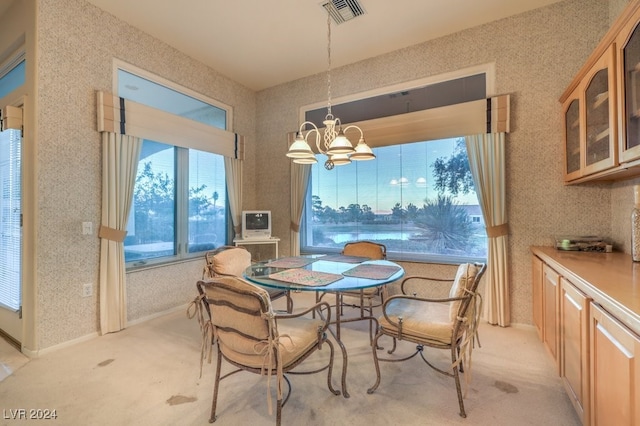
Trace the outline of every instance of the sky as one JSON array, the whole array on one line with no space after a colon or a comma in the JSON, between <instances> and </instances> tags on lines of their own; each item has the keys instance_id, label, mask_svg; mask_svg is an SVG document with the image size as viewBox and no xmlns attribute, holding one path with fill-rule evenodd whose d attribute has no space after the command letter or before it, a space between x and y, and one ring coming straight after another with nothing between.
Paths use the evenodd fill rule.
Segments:
<instances>
[{"instance_id":1,"label":"sky","mask_svg":"<svg viewBox=\"0 0 640 426\"><path fill-rule=\"evenodd\" d=\"M325 155L319 155L317 164L313 165L312 174L312 194L320 197L323 206L329 206L336 209L356 202L362 206L367 205L375 212L389 211L399 201L404 208L410 203L419 207L423 205L426 198L435 198L438 193L433 186L434 179L432 164L438 158L443 157L447 159L453 154L457 138L400 145L373 149L377 159L370 161L361 161L342 166L337 166L328 172L324 167ZM458 198L460 204L478 204L475 192ZM361 177L367 175L367 180Z\"/></svg>"}]
</instances>

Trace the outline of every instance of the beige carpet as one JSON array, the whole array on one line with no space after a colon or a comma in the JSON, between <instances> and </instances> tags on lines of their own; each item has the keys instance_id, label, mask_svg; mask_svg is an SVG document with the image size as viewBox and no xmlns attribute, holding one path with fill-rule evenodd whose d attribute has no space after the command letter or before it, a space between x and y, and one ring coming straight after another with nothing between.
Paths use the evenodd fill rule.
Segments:
<instances>
[{"instance_id":1,"label":"beige carpet","mask_svg":"<svg viewBox=\"0 0 640 426\"><path fill-rule=\"evenodd\" d=\"M546 353L533 328L523 327L500 328L484 324L480 329L482 347L473 351L472 380L465 399L467 419L459 417L453 380L434 372L418 359L400 363L381 363L382 381L377 391L370 395L365 391L376 381L366 323L353 323L342 329L349 356L347 384L351 397L334 396L326 388L326 372L308 376L290 376L293 388L292 396L283 410L283 425L580 425L579 421ZM121 332L108 335L53 352L32 360L14 371L0 383L1 424L12 425L28 423L22 420L10 420L12 409L54 409L58 419L39 424L83 425L208 425L214 365L205 365L204 374L199 378L200 337L198 323L178 311L131 327ZM248 373L240 373L222 381L219 399L217 425L275 424L275 417L268 414L266 394L266 378ZM336 368L333 375L333 385L339 389L342 358L336 344ZM326 345L316 360L308 359L313 364L330 354ZM446 361L446 352L441 353L433 353L433 359ZM295 294L297 307L304 304L301 294ZM399 349L411 349L412 345L405 343ZM3 363L7 355L0 351Z\"/></svg>"}]
</instances>

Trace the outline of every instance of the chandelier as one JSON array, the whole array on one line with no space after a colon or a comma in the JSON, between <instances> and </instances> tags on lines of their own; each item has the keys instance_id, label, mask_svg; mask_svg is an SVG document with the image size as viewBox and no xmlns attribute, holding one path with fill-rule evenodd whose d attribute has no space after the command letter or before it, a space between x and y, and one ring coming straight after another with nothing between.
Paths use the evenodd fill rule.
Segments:
<instances>
[{"instance_id":1,"label":"chandelier","mask_svg":"<svg viewBox=\"0 0 640 426\"><path fill-rule=\"evenodd\" d=\"M318 162L309 143L310 138L314 143L318 153L328 156L323 166L330 171L334 166L345 165L355 161L372 160L376 158L371 149L366 143L362 129L355 125L350 125L343 127L340 119L333 116L331 108L331 24L330 13L327 12L327 52L328 56L327 83L328 99L327 104L327 113L323 122L324 126L324 132L323 136L315 124L309 121L303 122L296 134L295 140L291 145L286 155L296 164L314 164ZM359 130L359 139L355 149L345 134L351 130ZM312 128L305 130L307 126Z\"/></svg>"}]
</instances>

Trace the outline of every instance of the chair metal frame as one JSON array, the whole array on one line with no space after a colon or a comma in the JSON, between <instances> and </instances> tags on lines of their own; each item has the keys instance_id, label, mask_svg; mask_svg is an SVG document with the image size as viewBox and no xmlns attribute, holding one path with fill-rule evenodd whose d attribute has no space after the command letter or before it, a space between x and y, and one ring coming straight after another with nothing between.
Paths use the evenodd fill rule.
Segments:
<instances>
[{"instance_id":1,"label":"chair metal frame","mask_svg":"<svg viewBox=\"0 0 640 426\"><path fill-rule=\"evenodd\" d=\"M267 343L254 336L250 336L232 326L220 327L211 315L211 305L225 306L242 313L264 319L266 327L269 331L269 335L278 341L278 322L290 319L302 317L312 312L317 312L323 320L317 331L317 344L309 348L288 365L279 365L280 357L280 347L277 343L272 345L275 368L266 367L267 359L261 369L241 364L229 358L222 352L220 344L216 344L216 367L214 387L209 424L216 421L216 413L220 382L226 378L241 371L246 371L257 374L275 375L277 379L277 386L280 390L283 382L287 384L287 390L285 398L279 390L277 395L276 425L281 425L282 417L282 410L289 398L292 390L290 381L285 374L313 374L328 370L327 377L327 386L332 394L339 395L341 391L334 389L331 381L334 358L334 346L328 338L326 332L330 322L331 314L330 305L326 302L322 302L294 314L279 313L272 310L270 298L263 288L243 280L242 282L256 289L251 291L240 287L232 281L240 279L232 276L230 281L225 278L198 281L197 286L201 301L209 315L208 325L203 328L209 330L214 339L225 339L217 332L221 330L259 343ZM209 286L217 287L244 297L256 299L260 305L259 311L254 311L238 306L227 300L221 300L212 299L207 296L207 290ZM314 370L302 371L292 371L317 350L320 350L325 343L329 346L330 352L328 363ZM237 368L221 376L222 359ZM211 343L203 333L203 360L205 350L211 350Z\"/></svg>"},{"instance_id":2,"label":"chair metal frame","mask_svg":"<svg viewBox=\"0 0 640 426\"><path fill-rule=\"evenodd\" d=\"M465 357L464 351L472 345L477 332L476 328L480 313L477 304L481 297L477 292L478 285L486 269L486 263L473 263L477 271L473 282L462 297L432 298L417 297L416 293L408 295L405 288L408 281L415 280L423 280L437 282L453 283L454 279L445 279L416 276L406 277L401 284L401 295L390 296L382 305L383 316L394 329L386 329L380 326L372 344L372 349L377 378L375 384L366 391L371 395L379 386L381 379L379 362L399 362L408 360L419 354L423 361L434 370L446 376L454 378L461 417L466 418L459 374L464 372L463 364ZM457 317L452 324L451 342L445 343L435 340L420 338L413 335L403 334L403 317L399 316L397 321L387 315L386 307L395 300L409 299L426 303L450 303L460 301ZM379 358L377 352L377 345L378 339L385 335L392 337L394 346L386 352L391 355L396 351L396 340L404 340L417 344L414 353L401 358ZM428 361L424 354L424 346L440 349L449 349L451 353L451 371L447 371L434 365ZM467 313L473 307L476 311L472 320L473 324L467 324Z\"/></svg>"}]
</instances>

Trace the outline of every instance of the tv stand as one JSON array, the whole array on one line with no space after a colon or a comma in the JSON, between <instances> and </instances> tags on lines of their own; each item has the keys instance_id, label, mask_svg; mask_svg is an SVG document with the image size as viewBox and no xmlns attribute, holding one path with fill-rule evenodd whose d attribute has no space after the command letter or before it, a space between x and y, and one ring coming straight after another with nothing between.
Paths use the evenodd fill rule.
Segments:
<instances>
[{"instance_id":1,"label":"tv stand","mask_svg":"<svg viewBox=\"0 0 640 426\"><path fill-rule=\"evenodd\" d=\"M275 244L275 258L278 258L279 254L279 250L278 249L280 238L271 236L273 237L267 238L253 238L249 239L237 238L233 238L233 242L235 246L248 245L256 245Z\"/></svg>"}]
</instances>

